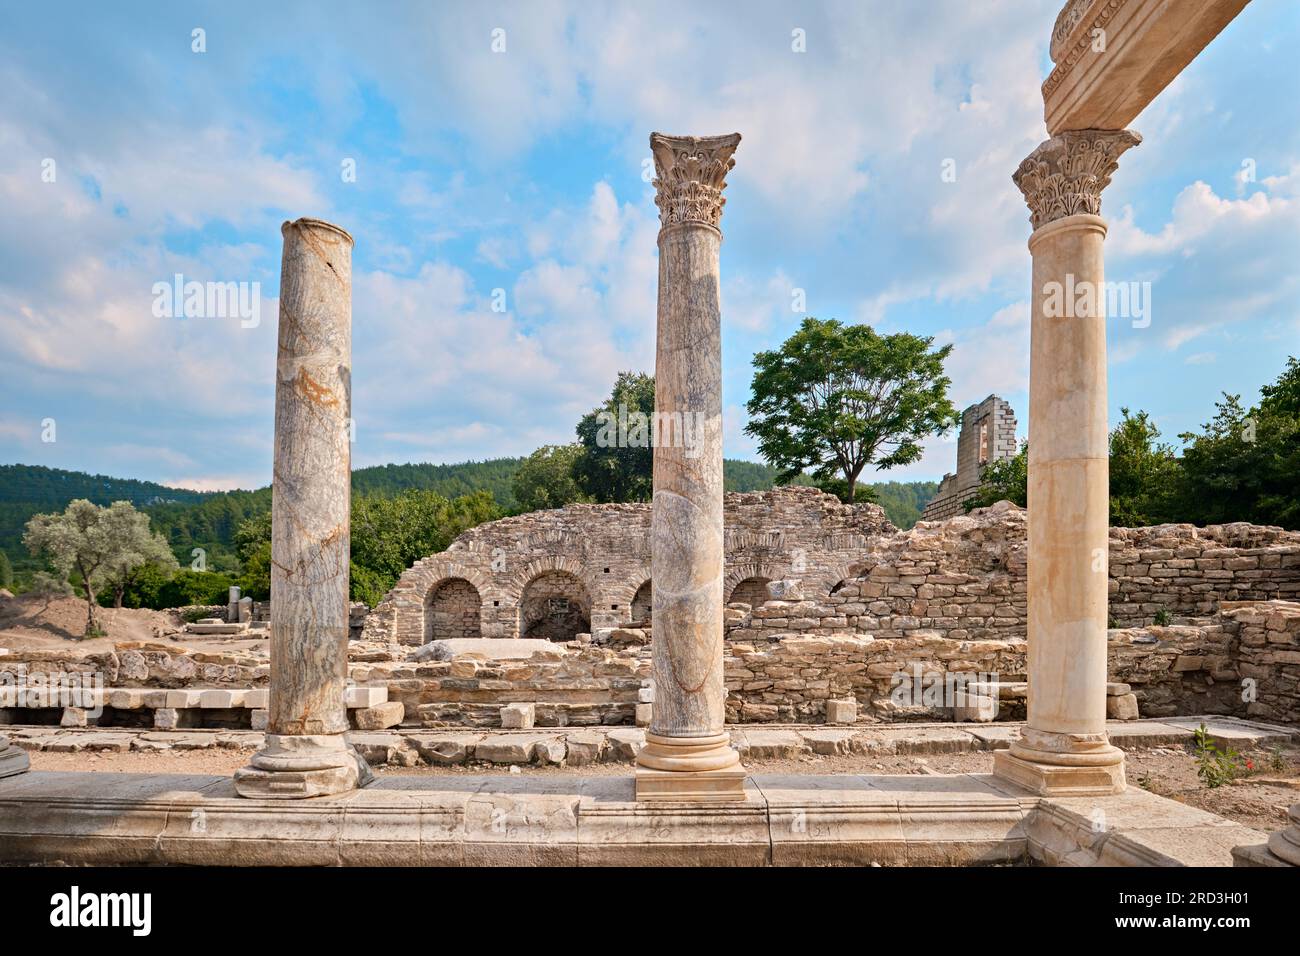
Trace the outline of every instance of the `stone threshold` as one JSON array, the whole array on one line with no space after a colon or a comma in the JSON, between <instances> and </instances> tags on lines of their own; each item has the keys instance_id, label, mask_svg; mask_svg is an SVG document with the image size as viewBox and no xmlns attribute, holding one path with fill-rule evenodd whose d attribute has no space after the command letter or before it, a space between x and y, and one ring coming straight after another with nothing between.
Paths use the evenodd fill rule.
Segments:
<instances>
[{"instance_id":1,"label":"stone threshold","mask_svg":"<svg viewBox=\"0 0 1300 956\"><path fill-rule=\"evenodd\" d=\"M555 728L469 730L449 728L351 732L350 738L371 765L413 766L466 764L582 766L595 763L630 763L644 742L644 730L630 727L571 727ZM1023 723L920 723L846 726L808 725L734 725L729 727L734 745L744 759L772 759L843 755L916 755L994 751L1007 748ZM259 748L264 735L247 730L191 729L170 731L106 727L68 728L14 726L4 729L15 745L30 752L157 752L225 748ZM1278 746L1300 737L1300 730L1229 717L1205 716L1107 722L1111 741L1121 748L1183 747L1189 744L1202 721L1217 743L1241 750Z\"/></svg>"},{"instance_id":2,"label":"stone threshold","mask_svg":"<svg viewBox=\"0 0 1300 956\"><path fill-rule=\"evenodd\" d=\"M1112 798L1041 799L989 775L754 775L747 779L745 800L726 804L636 803L632 777L441 776L389 778L348 794L293 801L240 799L227 777L31 771L0 781L0 861L72 864L477 866L700 865L1018 865L1230 866L1234 847L1260 845L1267 835L1135 788Z\"/></svg>"}]
</instances>

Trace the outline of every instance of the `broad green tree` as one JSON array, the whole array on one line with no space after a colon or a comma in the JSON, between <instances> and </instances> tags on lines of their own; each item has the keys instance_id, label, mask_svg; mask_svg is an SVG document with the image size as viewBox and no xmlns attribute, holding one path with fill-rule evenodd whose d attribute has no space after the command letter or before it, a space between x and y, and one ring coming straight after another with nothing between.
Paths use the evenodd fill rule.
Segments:
<instances>
[{"instance_id":1,"label":"broad green tree","mask_svg":"<svg viewBox=\"0 0 1300 956\"><path fill-rule=\"evenodd\" d=\"M651 434L654 413L655 385L653 376L642 373L620 372L608 400L582 418L575 429L583 450L574 463L573 476L578 488L591 499L598 502L648 501L652 495L653 475L653 452Z\"/></svg>"},{"instance_id":2,"label":"broad green tree","mask_svg":"<svg viewBox=\"0 0 1300 956\"><path fill-rule=\"evenodd\" d=\"M1181 519L1201 524L1243 521L1300 529L1300 427L1300 364L1291 356L1276 382L1261 387L1261 401L1252 408L1243 407L1239 395L1225 394L1217 404L1215 417L1198 431L1179 435L1186 443L1181 460L1182 480L1178 505Z\"/></svg>"},{"instance_id":3,"label":"broad green tree","mask_svg":"<svg viewBox=\"0 0 1300 956\"><path fill-rule=\"evenodd\" d=\"M4 551L0 551L0 587L8 588L13 585L13 568L7 555Z\"/></svg>"},{"instance_id":4,"label":"broad green tree","mask_svg":"<svg viewBox=\"0 0 1300 956\"><path fill-rule=\"evenodd\" d=\"M1127 407L1121 409L1122 419L1109 434L1109 472L1110 524L1114 526L1134 527L1156 524L1176 519L1172 497L1179 478L1179 464L1173 448L1167 444L1159 442L1160 432L1145 410L1132 414Z\"/></svg>"},{"instance_id":5,"label":"broad green tree","mask_svg":"<svg viewBox=\"0 0 1300 956\"><path fill-rule=\"evenodd\" d=\"M903 332L882 336L868 326L808 317L779 349L757 353L746 432L756 438L761 455L780 471L779 480L786 484L807 470L820 485L853 503L860 474L869 465L882 470L914 462L922 456L922 440L956 426L961 418L946 394L951 383L942 366L953 346L932 347L934 339Z\"/></svg>"},{"instance_id":6,"label":"broad green tree","mask_svg":"<svg viewBox=\"0 0 1300 956\"><path fill-rule=\"evenodd\" d=\"M524 512L559 508L571 503L585 500L585 496L574 479L575 464L584 451L580 444L542 446L522 461L513 479L512 492L519 506Z\"/></svg>"},{"instance_id":7,"label":"broad green tree","mask_svg":"<svg viewBox=\"0 0 1300 956\"><path fill-rule=\"evenodd\" d=\"M28 522L23 541L33 555L43 555L53 567L65 577L74 572L79 576L86 592L87 612L86 636L96 636L102 632L96 617L96 590L107 583L110 578L149 560L145 555L152 550L147 516L140 514L129 502L119 501L105 507L96 505L84 498L69 503L64 512L34 515Z\"/></svg>"},{"instance_id":8,"label":"broad green tree","mask_svg":"<svg viewBox=\"0 0 1300 956\"><path fill-rule=\"evenodd\" d=\"M169 577L180 566L162 534L150 531L150 518L124 502L108 507L104 518L119 548L105 561L103 579L112 594L114 608L122 608L125 591L136 584L149 567L156 568Z\"/></svg>"}]
</instances>

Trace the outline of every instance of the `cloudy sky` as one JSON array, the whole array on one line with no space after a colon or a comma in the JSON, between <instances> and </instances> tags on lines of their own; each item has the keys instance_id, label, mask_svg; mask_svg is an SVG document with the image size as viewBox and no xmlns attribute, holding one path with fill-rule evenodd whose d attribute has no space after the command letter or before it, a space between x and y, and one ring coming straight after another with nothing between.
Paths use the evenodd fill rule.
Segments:
<instances>
[{"instance_id":1,"label":"cloudy sky","mask_svg":"<svg viewBox=\"0 0 1300 956\"><path fill-rule=\"evenodd\" d=\"M305 215L333 220L354 234L354 465L525 455L540 444L571 441L576 419L607 393L618 369L653 370L657 216L645 171L649 132L743 134L727 192L722 261L727 455L757 458L743 427L754 351L775 346L796 327L795 290L803 290L809 314L924 334L956 345L948 367L959 407L998 392L1026 416L1029 267L1027 210L1009 174L1046 135L1039 87L1050 66L1046 43L1061 0L860 0L822 5L681 3L581 3L28 4L7 8L0 43L0 463L46 464L205 489L262 486L270 477L280 222ZM1108 280L1151 282L1151 324L1110 323L1111 406L1149 409L1168 437L1207 420L1222 389L1253 399L1300 344L1300 3L1255 0L1132 126L1143 135L1105 194ZM154 286L179 274L195 282L260 282L260 321L156 316ZM952 467L956 446L937 439L922 462L879 478L936 478ZM56 441L41 441L44 420L54 419ZM806 52L792 50L793 30L805 31Z\"/></svg>"}]
</instances>

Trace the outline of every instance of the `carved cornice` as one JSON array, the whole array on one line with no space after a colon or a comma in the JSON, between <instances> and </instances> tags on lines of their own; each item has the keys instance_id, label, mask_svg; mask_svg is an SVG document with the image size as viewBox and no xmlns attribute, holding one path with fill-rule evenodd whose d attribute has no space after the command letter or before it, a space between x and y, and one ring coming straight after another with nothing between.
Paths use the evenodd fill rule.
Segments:
<instances>
[{"instance_id":1,"label":"carved cornice","mask_svg":"<svg viewBox=\"0 0 1300 956\"><path fill-rule=\"evenodd\" d=\"M725 199L722 195L726 175L735 164L733 155L741 139L740 133L711 137L681 137L652 133L650 143L656 170L656 178L653 183L656 190L655 202L660 211L661 229L680 223L702 223L715 227L719 226Z\"/></svg>"},{"instance_id":2,"label":"carved cornice","mask_svg":"<svg viewBox=\"0 0 1300 956\"><path fill-rule=\"evenodd\" d=\"M1082 213L1100 215L1102 192L1109 183L1122 153L1141 142L1140 134L1127 130L1080 130L1062 132L1040 144L1020 165L1012 178L1025 196L1034 230L1066 216Z\"/></svg>"},{"instance_id":3,"label":"carved cornice","mask_svg":"<svg viewBox=\"0 0 1300 956\"><path fill-rule=\"evenodd\" d=\"M1092 34L1095 29L1105 29L1129 0L1069 0L1058 16L1053 28L1049 49L1050 56L1055 66L1043 84L1042 91L1045 98L1063 81L1065 77L1084 55L1091 53L1093 38Z\"/></svg>"}]
</instances>

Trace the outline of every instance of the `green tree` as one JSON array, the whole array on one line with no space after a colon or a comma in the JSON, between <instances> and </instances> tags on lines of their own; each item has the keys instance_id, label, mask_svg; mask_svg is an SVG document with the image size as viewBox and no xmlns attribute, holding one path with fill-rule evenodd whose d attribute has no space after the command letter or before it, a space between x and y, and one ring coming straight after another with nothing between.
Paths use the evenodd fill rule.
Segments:
<instances>
[{"instance_id":1,"label":"green tree","mask_svg":"<svg viewBox=\"0 0 1300 956\"><path fill-rule=\"evenodd\" d=\"M916 461L922 454L921 442L927 435L940 434L959 424L959 413L946 395L950 381L942 367L952 348L951 344L932 350L933 339L900 332L882 337L868 326L808 318L778 350L757 353L746 432L756 438L761 455L780 470L779 480L786 484L808 469L819 485L838 494L845 502L854 502L859 476L868 464L882 470Z\"/></svg>"},{"instance_id":2,"label":"green tree","mask_svg":"<svg viewBox=\"0 0 1300 956\"><path fill-rule=\"evenodd\" d=\"M573 476L578 488L591 499L598 502L648 501L652 493L653 451L650 432L655 406L654 377L643 373L620 372L608 400L582 418L575 429L583 450L574 463Z\"/></svg>"},{"instance_id":3,"label":"green tree","mask_svg":"<svg viewBox=\"0 0 1300 956\"><path fill-rule=\"evenodd\" d=\"M1023 442L1015 456L993 461L983 469L980 488L975 495L965 501L964 506L967 513L976 508L987 507L1001 500L1007 500L1021 507L1027 507L1028 447L1028 442Z\"/></svg>"},{"instance_id":4,"label":"green tree","mask_svg":"<svg viewBox=\"0 0 1300 956\"><path fill-rule=\"evenodd\" d=\"M522 461L513 479L513 495L522 511L532 511L559 508L571 503L586 499L574 478L574 465L583 453L582 445L544 445Z\"/></svg>"},{"instance_id":5,"label":"green tree","mask_svg":"<svg viewBox=\"0 0 1300 956\"><path fill-rule=\"evenodd\" d=\"M1239 395L1224 394L1222 401L1216 403L1216 415L1197 432L1179 435L1186 443L1181 460L1182 472L1179 501L1182 518L1200 524L1246 521L1300 529L1300 390L1300 364L1291 356L1276 382L1261 387L1261 402L1249 409L1242 407Z\"/></svg>"},{"instance_id":6,"label":"green tree","mask_svg":"<svg viewBox=\"0 0 1300 956\"><path fill-rule=\"evenodd\" d=\"M147 515L136 511L129 504L121 503L127 507L116 512L117 505L110 506L107 517L114 526L112 533L118 545L117 551L107 559L104 567L103 578L111 594L114 608L122 608L125 591L139 581L147 568L153 567L167 577L180 566L163 536L150 530L150 520Z\"/></svg>"},{"instance_id":7,"label":"green tree","mask_svg":"<svg viewBox=\"0 0 1300 956\"><path fill-rule=\"evenodd\" d=\"M1176 519L1175 506L1172 496L1180 476L1179 462L1172 447L1159 441L1160 431L1144 410L1132 415L1127 407L1121 408L1122 420L1109 434L1109 471L1110 525L1132 527L1156 524Z\"/></svg>"},{"instance_id":8,"label":"green tree","mask_svg":"<svg viewBox=\"0 0 1300 956\"><path fill-rule=\"evenodd\" d=\"M353 499L351 533L351 598L375 606L404 570L417 559L446 549L457 535L481 523L500 517L501 513L490 493L483 491L450 500L434 491L414 490L393 497L365 496Z\"/></svg>"},{"instance_id":9,"label":"green tree","mask_svg":"<svg viewBox=\"0 0 1300 956\"><path fill-rule=\"evenodd\" d=\"M8 588L13 585L13 569L9 559L4 551L0 551L0 587Z\"/></svg>"},{"instance_id":10,"label":"green tree","mask_svg":"<svg viewBox=\"0 0 1300 956\"><path fill-rule=\"evenodd\" d=\"M226 573L210 571L196 571L186 568L179 571L159 589L158 606L165 608L183 607L193 605L223 605L227 603L229 587L236 582Z\"/></svg>"},{"instance_id":11,"label":"green tree","mask_svg":"<svg viewBox=\"0 0 1300 956\"><path fill-rule=\"evenodd\" d=\"M233 542L240 565L239 585L242 594L257 600L268 600L270 594L271 545L271 513L267 511L241 522L234 533Z\"/></svg>"},{"instance_id":12,"label":"green tree","mask_svg":"<svg viewBox=\"0 0 1300 956\"><path fill-rule=\"evenodd\" d=\"M33 555L44 555L51 565L65 577L74 571L79 576L86 592L87 614L86 636L95 636L102 633L96 618L96 590L125 568L145 563L144 552L153 546L144 540L149 537L147 517L138 513L130 502L118 501L104 508L84 499L71 501L63 513L34 515L28 522L23 541Z\"/></svg>"}]
</instances>

